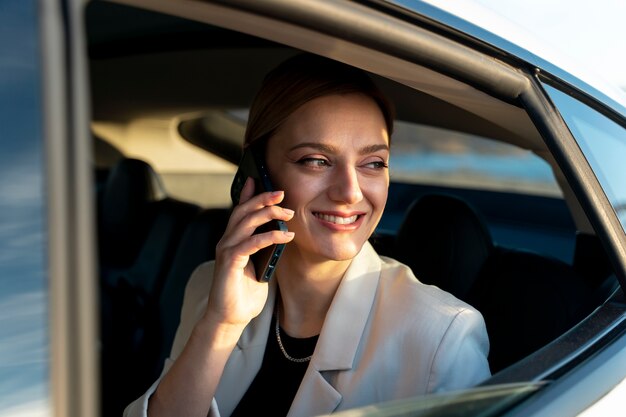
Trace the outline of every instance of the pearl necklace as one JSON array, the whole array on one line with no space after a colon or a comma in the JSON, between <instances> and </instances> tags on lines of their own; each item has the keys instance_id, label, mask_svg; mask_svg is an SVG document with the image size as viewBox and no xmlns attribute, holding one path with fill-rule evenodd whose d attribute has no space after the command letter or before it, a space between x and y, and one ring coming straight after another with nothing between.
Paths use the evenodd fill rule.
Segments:
<instances>
[{"instance_id":1,"label":"pearl necklace","mask_svg":"<svg viewBox=\"0 0 626 417\"><path fill-rule=\"evenodd\" d=\"M312 355L302 358L295 358L289 355L286 351L283 345L280 334L279 315L279 311L278 304L277 302L276 307L275 333L279 347L285 358L292 362L301 363L311 361Z\"/></svg>"}]
</instances>

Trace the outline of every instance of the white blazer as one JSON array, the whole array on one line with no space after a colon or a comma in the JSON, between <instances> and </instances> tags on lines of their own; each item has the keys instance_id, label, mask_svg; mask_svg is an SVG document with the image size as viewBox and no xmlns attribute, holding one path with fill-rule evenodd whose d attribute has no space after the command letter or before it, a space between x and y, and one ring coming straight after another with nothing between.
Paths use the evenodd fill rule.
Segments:
<instances>
[{"instance_id":1,"label":"white blazer","mask_svg":"<svg viewBox=\"0 0 626 417\"><path fill-rule=\"evenodd\" d=\"M408 267L392 259L379 256L367 242L348 268L329 309L313 355L289 412L288 417L314 416L390 400L469 387L491 376L487 361L489 343L483 316L474 308L436 287L420 283ZM273 311L276 293L276 282L271 280L268 299L263 311L247 326L229 358L212 404L210 416L229 416L245 393L261 366ZM180 354L195 324L204 313L213 275L213 261L198 266L187 284L180 322L169 358L165 363L163 375ZM145 394L126 408L124 417L146 416L149 396L157 389L158 379Z\"/></svg>"}]
</instances>

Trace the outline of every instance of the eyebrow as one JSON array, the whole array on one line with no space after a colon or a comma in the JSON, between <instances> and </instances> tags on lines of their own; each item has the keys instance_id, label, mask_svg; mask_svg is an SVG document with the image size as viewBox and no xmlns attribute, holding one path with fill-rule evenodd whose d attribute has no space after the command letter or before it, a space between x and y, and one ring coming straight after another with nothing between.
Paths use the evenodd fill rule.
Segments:
<instances>
[{"instance_id":1,"label":"eyebrow","mask_svg":"<svg viewBox=\"0 0 626 417\"><path fill-rule=\"evenodd\" d=\"M295 150L301 148L311 148L316 149L323 152L330 153L337 153L336 147L326 144L315 142L304 142L294 146L290 148L290 151ZM362 155L376 152L382 150L389 151L389 146L386 144L373 144L359 149L359 154L363 154Z\"/></svg>"}]
</instances>

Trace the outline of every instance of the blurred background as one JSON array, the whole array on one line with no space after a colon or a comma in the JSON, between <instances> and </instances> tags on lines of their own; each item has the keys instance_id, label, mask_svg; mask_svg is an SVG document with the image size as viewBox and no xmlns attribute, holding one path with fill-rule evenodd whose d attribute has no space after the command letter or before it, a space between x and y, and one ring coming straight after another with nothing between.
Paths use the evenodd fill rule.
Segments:
<instances>
[{"instance_id":1,"label":"blurred background","mask_svg":"<svg viewBox=\"0 0 626 417\"><path fill-rule=\"evenodd\" d=\"M580 62L585 66L590 66L598 76L626 91L626 3L622 0L487 0L475 0L476 6L472 20L485 21L490 18L480 6L515 23L533 35L547 47L565 53L571 57L573 66ZM428 2L452 13L460 5L454 0L425 0ZM505 34L508 28L502 28ZM463 7L467 6L464 1Z\"/></svg>"}]
</instances>

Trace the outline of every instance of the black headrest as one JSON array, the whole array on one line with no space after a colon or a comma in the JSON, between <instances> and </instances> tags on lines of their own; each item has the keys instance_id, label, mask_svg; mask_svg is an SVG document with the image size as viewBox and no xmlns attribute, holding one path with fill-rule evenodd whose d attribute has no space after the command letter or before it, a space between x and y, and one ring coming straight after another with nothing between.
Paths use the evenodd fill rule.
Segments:
<instances>
[{"instance_id":1,"label":"black headrest","mask_svg":"<svg viewBox=\"0 0 626 417\"><path fill-rule=\"evenodd\" d=\"M147 232L152 216L149 204L164 198L165 194L161 186L157 175L150 165L143 161L135 159L123 158L112 169L102 191L99 209L99 226L101 254L106 260L121 264L131 261L136 255Z\"/></svg>"},{"instance_id":2,"label":"black headrest","mask_svg":"<svg viewBox=\"0 0 626 417\"><path fill-rule=\"evenodd\" d=\"M429 194L421 197L412 203L407 212L398 232L394 256L398 260L410 266L419 280L425 283L436 285L462 299L466 296L480 269L494 247L492 238L484 222L477 212L466 202L454 196L439 194Z\"/></svg>"}]
</instances>

